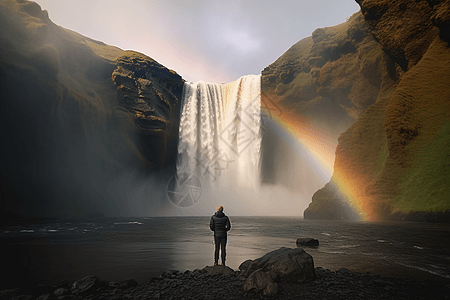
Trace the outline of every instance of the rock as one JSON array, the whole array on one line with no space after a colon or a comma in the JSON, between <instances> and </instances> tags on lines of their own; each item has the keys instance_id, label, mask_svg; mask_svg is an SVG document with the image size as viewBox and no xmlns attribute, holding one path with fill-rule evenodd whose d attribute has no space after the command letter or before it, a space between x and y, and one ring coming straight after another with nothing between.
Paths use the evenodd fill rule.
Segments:
<instances>
[{"instance_id":1,"label":"rock","mask_svg":"<svg viewBox=\"0 0 450 300\"><path fill-rule=\"evenodd\" d=\"M116 289L120 288L120 287L119 283L115 282L109 282L108 287L110 289Z\"/></svg>"},{"instance_id":2,"label":"rock","mask_svg":"<svg viewBox=\"0 0 450 300\"><path fill-rule=\"evenodd\" d=\"M76 281L72 284L71 291L72 294L76 294L87 295L95 293L98 289L104 285L104 282L94 275L89 275L77 281Z\"/></svg>"},{"instance_id":3,"label":"rock","mask_svg":"<svg viewBox=\"0 0 450 300\"><path fill-rule=\"evenodd\" d=\"M65 288L70 289L70 283L66 280L64 280L60 282L56 287L57 288Z\"/></svg>"},{"instance_id":4,"label":"rock","mask_svg":"<svg viewBox=\"0 0 450 300\"><path fill-rule=\"evenodd\" d=\"M20 296L16 296L13 298L11 299L18 300L29 300L33 299L33 296L31 295L18 295Z\"/></svg>"},{"instance_id":5,"label":"rock","mask_svg":"<svg viewBox=\"0 0 450 300\"><path fill-rule=\"evenodd\" d=\"M278 287L277 285L268 274L261 269L258 269L249 276L246 280L243 286L244 291L248 292L253 291L257 293L261 294L265 296L275 296L278 292Z\"/></svg>"},{"instance_id":6,"label":"rock","mask_svg":"<svg viewBox=\"0 0 450 300\"><path fill-rule=\"evenodd\" d=\"M258 269L262 269L266 272L272 272L273 276L277 276L281 281L292 282L306 282L314 280L315 276L313 257L300 248L294 249L283 247L268 253L262 257L252 261L244 271L243 271L246 278Z\"/></svg>"},{"instance_id":7,"label":"rock","mask_svg":"<svg viewBox=\"0 0 450 300\"><path fill-rule=\"evenodd\" d=\"M181 77L173 71L166 68L144 54L133 51L124 51L116 60L116 68L112 74L112 79L117 88L119 104L115 114L120 124L137 134L139 139L136 146L140 153L139 159L146 167L157 168L161 167L170 156L172 160L176 160L176 155L178 131L178 111L184 83Z\"/></svg>"},{"instance_id":8,"label":"rock","mask_svg":"<svg viewBox=\"0 0 450 300\"><path fill-rule=\"evenodd\" d=\"M222 275L230 277L235 276L235 274L234 270L227 266L222 266L216 265L218 266L207 266L201 270L202 275L203 274L206 274L212 276Z\"/></svg>"},{"instance_id":9,"label":"rock","mask_svg":"<svg viewBox=\"0 0 450 300\"><path fill-rule=\"evenodd\" d=\"M423 0L419 1L399 0L394 4L387 1L361 1L360 6L366 23L374 37L381 45L384 51L405 71L406 71L416 64L427 50L434 38L438 35L439 31L433 24L431 19L433 14L433 10L428 1Z\"/></svg>"},{"instance_id":10,"label":"rock","mask_svg":"<svg viewBox=\"0 0 450 300\"><path fill-rule=\"evenodd\" d=\"M17 289L12 289L4 290L0 291L0 299L11 299L18 293L19 289L15 288Z\"/></svg>"},{"instance_id":11,"label":"rock","mask_svg":"<svg viewBox=\"0 0 450 300\"><path fill-rule=\"evenodd\" d=\"M166 270L162 272L161 277L166 278L172 278L176 276L179 272L178 270Z\"/></svg>"},{"instance_id":12,"label":"rock","mask_svg":"<svg viewBox=\"0 0 450 300\"><path fill-rule=\"evenodd\" d=\"M53 294L56 296L60 296L66 294L68 294L69 290L70 289L66 288L62 287L63 288L57 288L57 289L53 291Z\"/></svg>"},{"instance_id":13,"label":"rock","mask_svg":"<svg viewBox=\"0 0 450 300\"><path fill-rule=\"evenodd\" d=\"M346 268L341 268L337 270L338 273L342 273L349 274L350 271Z\"/></svg>"},{"instance_id":14,"label":"rock","mask_svg":"<svg viewBox=\"0 0 450 300\"><path fill-rule=\"evenodd\" d=\"M319 246L319 241L317 239L309 238L298 238L296 242L297 245L308 246Z\"/></svg>"},{"instance_id":15,"label":"rock","mask_svg":"<svg viewBox=\"0 0 450 300\"><path fill-rule=\"evenodd\" d=\"M240 264L242 265L239 266L239 270L246 270L251 263L253 261L249 259L247 260Z\"/></svg>"},{"instance_id":16,"label":"rock","mask_svg":"<svg viewBox=\"0 0 450 300\"><path fill-rule=\"evenodd\" d=\"M36 300L44 300L57 299L56 295L48 293L44 294L38 297Z\"/></svg>"},{"instance_id":17,"label":"rock","mask_svg":"<svg viewBox=\"0 0 450 300\"><path fill-rule=\"evenodd\" d=\"M120 289L124 290L137 286L138 284L135 279L131 279L123 281L118 284Z\"/></svg>"}]
</instances>

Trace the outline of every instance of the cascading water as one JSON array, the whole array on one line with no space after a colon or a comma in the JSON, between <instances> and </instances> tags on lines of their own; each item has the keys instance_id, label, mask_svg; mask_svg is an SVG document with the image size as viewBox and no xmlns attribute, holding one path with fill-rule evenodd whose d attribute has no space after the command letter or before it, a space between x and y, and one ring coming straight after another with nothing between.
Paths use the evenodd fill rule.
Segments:
<instances>
[{"instance_id":1,"label":"cascading water","mask_svg":"<svg viewBox=\"0 0 450 300\"><path fill-rule=\"evenodd\" d=\"M208 198L207 202L211 205L220 204L236 203L236 197L243 196L241 191L245 191L245 197L256 196L259 190L260 184L261 120L261 75L246 75L233 82L225 84L207 83L201 81L193 83L186 82L183 89L181 118L180 122L177 169L177 176L180 181L193 188L189 199L180 199L180 206L191 206L185 201L196 201L200 192L202 199ZM241 201L241 208L246 206Z\"/></svg>"}]
</instances>

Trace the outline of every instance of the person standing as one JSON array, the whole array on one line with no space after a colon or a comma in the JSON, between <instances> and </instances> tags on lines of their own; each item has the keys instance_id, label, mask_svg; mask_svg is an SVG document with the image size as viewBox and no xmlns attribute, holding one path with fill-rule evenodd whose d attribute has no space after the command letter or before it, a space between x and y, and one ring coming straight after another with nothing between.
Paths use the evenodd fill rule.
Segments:
<instances>
[{"instance_id":1,"label":"person standing","mask_svg":"<svg viewBox=\"0 0 450 300\"><path fill-rule=\"evenodd\" d=\"M210 228L214 233L215 250L214 255L214 265L218 265L219 253L220 248L221 254L222 266L225 266L226 255L227 233L231 228L231 224L229 219L223 212L223 206L218 206L216 213L211 217L210 222Z\"/></svg>"}]
</instances>

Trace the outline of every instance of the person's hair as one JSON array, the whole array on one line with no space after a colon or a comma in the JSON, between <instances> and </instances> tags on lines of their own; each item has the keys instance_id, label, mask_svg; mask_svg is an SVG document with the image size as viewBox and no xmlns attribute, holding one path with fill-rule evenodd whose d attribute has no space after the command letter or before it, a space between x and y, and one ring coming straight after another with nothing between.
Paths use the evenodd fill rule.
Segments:
<instances>
[{"instance_id":1,"label":"person's hair","mask_svg":"<svg viewBox=\"0 0 450 300\"><path fill-rule=\"evenodd\" d=\"M223 212L223 206L218 206L217 209L218 212Z\"/></svg>"}]
</instances>

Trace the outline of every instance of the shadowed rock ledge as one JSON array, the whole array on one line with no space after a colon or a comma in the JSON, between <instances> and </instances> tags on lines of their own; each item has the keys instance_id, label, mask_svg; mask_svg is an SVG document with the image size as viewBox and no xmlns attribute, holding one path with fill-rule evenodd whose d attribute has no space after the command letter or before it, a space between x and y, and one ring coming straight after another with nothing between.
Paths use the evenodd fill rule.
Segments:
<instances>
[{"instance_id":1,"label":"shadowed rock ledge","mask_svg":"<svg viewBox=\"0 0 450 300\"><path fill-rule=\"evenodd\" d=\"M108 185L115 179L129 173L147 176L163 170L173 171L177 152L179 106L183 83L181 76L161 65L146 55L113 47L58 26L51 21L47 13L37 3L28 1L0 0L0 126L1 136L0 161L1 219L24 217L49 217L66 218L100 216L107 210L111 213L112 208Z\"/></svg>"},{"instance_id":2,"label":"shadowed rock ledge","mask_svg":"<svg viewBox=\"0 0 450 300\"><path fill-rule=\"evenodd\" d=\"M133 123L128 125L131 131L135 131L134 144L140 146L141 158L142 163L151 167L151 169L160 168L168 164L165 157L169 156L170 164L175 164L176 153L179 122L179 114L181 95L184 82L179 75L161 65L146 55L133 51L124 51L116 60L116 68L112 74L112 79L118 90L118 108L115 114L119 121L125 123L129 120Z\"/></svg>"}]
</instances>

